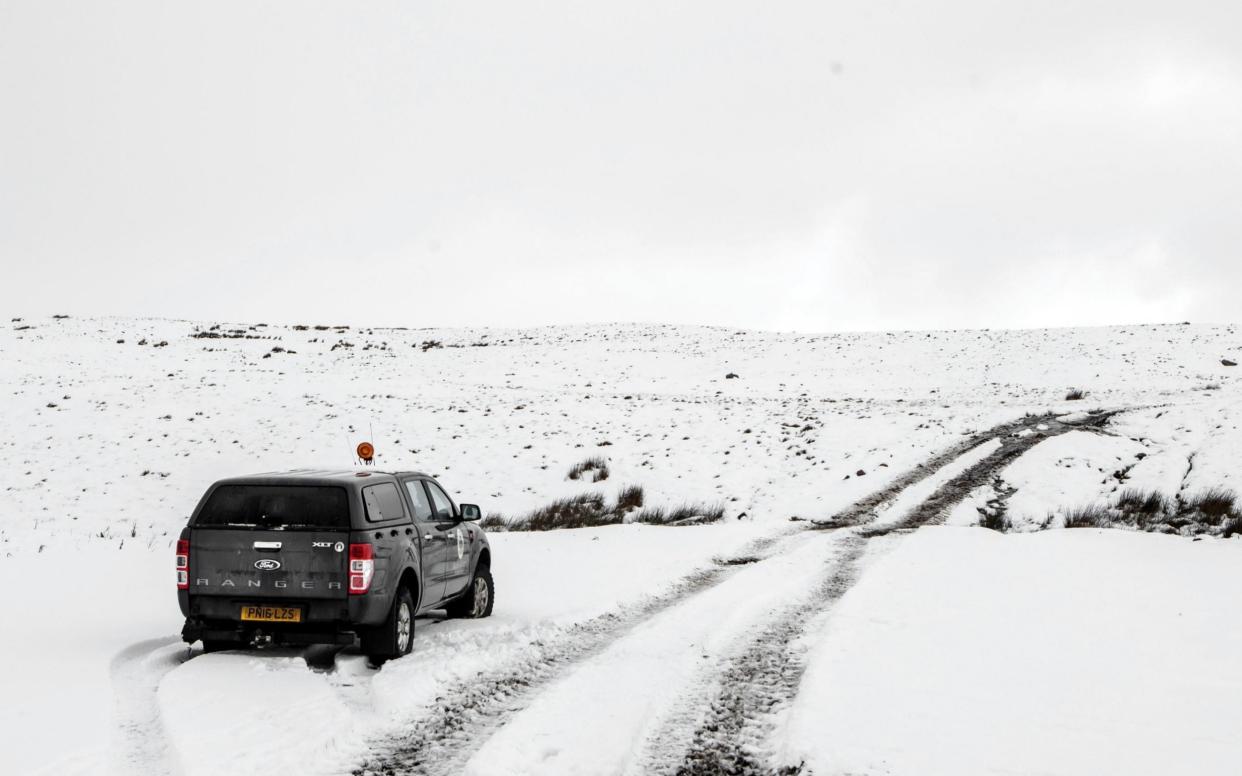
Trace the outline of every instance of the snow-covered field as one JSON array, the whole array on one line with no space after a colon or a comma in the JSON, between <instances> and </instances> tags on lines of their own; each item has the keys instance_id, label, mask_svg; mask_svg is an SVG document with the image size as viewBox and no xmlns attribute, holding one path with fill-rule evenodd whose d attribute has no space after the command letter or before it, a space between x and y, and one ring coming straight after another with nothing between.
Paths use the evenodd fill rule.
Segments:
<instances>
[{"instance_id":1,"label":"snow-covered field","mask_svg":"<svg viewBox=\"0 0 1242 776\"><path fill-rule=\"evenodd\" d=\"M1156 490L1178 504L1214 487L1240 489L1242 385L1221 358L1237 359L1242 340L1232 327L1174 326L1049 330L804 335L633 325L506 330L394 330L69 318L14 321L0 332L0 584L1 658L0 690L5 772L229 773L374 771L490 774L716 772L725 757L758 773L804 762L806 773L1235 773L1242 751L1227 735L1242 714L1241 677L1230 661L1242 632L1230 595L1242 582L1242 541L1100 530L1055 530L1073 508L1114 503L1126 489ZM561 497L642 485L648 506L722 503L723 524L681 528L629 525L534 534L494 534L497 613L486 621L419 621L415 654L373 672L353 649L204 654L179 643L171 542L206 485L220 476L317 464L351 466L354 443L374 438L381 466L424 469L488 513L516 516ZM595 454L607 457L612 476L599 484L567 479L569 467ZM981 510L1001 513L1012 534L977 529ZM1088 423L1093 410L1117 411L1100 429Z\"/></svg>"},{"instance_id":2,"label":"snow-covered field","mask_svg":"<svg viewBox=\"0 0 1242 776\"><path fill-rule=\"evenodd\" d=\"M809 666L783 732L784 760L815 773L971 774L976 773L1082 774L1223 774L1239 772L1242 666L1235 658L1242 645L1242 623L1234 596L1242 553L1234 543L1095 529L1006 536L985 530L933 527L910 536L872 566L814 638Z\"/></svg>"}]
</instances>

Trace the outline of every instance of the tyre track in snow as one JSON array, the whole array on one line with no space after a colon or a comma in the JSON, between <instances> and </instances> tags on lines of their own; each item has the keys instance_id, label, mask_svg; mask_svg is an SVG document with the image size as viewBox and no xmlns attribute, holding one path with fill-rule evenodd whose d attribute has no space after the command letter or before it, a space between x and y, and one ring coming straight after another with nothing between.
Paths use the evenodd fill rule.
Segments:
<instances>
[{"instance_id":1,"label":"tyre track in snow","mask_svg":"<svg viewBox=\"0 0 1242 776\"><path fill-rule=\"evenodd\" d=\"M1004 452L1008 455L1006 462L1043 439L1076 429L1097 429L1120 410L1091 413L1082 422L1068 422L1060 420L1058 414L1029 415L973 434L913 468L883 488L856 502L827 520L811 522L815 529L833 529L863 525L874 519L879 512L906 489L921 482L975 448L994 440L1001 440L1002 446L994 455ZM1020 436L1029 429L1032 433ZM890 531L901 526L890 526Z\"/></svg>"},{"instance_id":2,"label":"tyre track in snow","mask_svg":"<svg viewBox=\"0 0 1242 776\"><path fill-rule=\"evenodd\" d=\"M190 661L201 657L203 653L184 644L179 636L168 636L136 642L122 650L111 660L110 673L115 710L113 739L110 746L109 772L117 774L138 774L164 776L180 772L174 763L173 749L170 745L159 708L157 694L160 684L169 673ZM319 646L306 649L302 656L306 661L308 670L330 674L337 672L336 662L342 647ZM299 654L299 650L285 650L290 657ZM269 651L266 656L279 656Z\"/></svg>"},{"instance_id":3,"label":"tyre track in snow","mask_svg":"<svg viewBox=\"0 0 1242 776\"><path fill-rule=\"evenodd\" d=\"M731 557L717 559L715 565L688 575L670 589L643 602L566 627L562 633L533 644L534 652L529 658L477 676L444 690L436 705L401 727L396 737L390 734L371 742L369 756L351 772L355 776L405 776L409 774L456 774L490 733L527 705L538 692L573 666L596 655L627 632L677 604L717 586L753 562L762 559L776 544L802 531L796 527L752 541Z\"/></svg>"},{"instance_id":4,"label":"tyre track in snow","mask_svg":"<svg viewBox=\"0 0 1242 776\"><path fill-rule=\"evenodd\" d=\"M1000 437L1000 447L941 486L904 520L883 530L864 528L864 534L886 533L896 530L943 523L951 509L978 487L992 484L1004 468L1039 442L1071 431L1082 430L1100 433L1111 418L1122 410L1089 412L1082 420L1068 422L1052 417L1033 418L1026 424L1010 429L1009 433ZM1021 434L1024 429L1035 429L1041 425L1046 427L1028 435Z\"/></svg>"},{"instance_id":5,"label":"tyre track in snow","mask_svg":"<svg viewBox=\"0 0 1242 776\"><path fill-rule=\"evenodd\" d=\"M810 531L711 590L701 591L618 637L598 653L578 663L508 717L501 729L490 731L465 766L470 775L507 771L517 774L571 774L622 771L635 775L668 768L680 761L704 712L725 686L739 679L724 670L750 645L751 635L769 625L772 616L797 602L812 606L824 593L816 587L824 570L836 570L832 581L841 592L852 584L857 557L866 541L854 529L843 531ZM854 506L857 510L900 509L900 503L912 502L909 485L927 479L946 480L1000 443L989 444L964 460L952 455L976 441L967 440L933 462L950 461L950 469L921 466ZM608 721L592 736L579 736L578 709L584 699L601 699L607 706L594 716ZM915 505L923 498L924 487L913 494Z\"/></svg>"},{"instance_id":6,"label":"tyre track in snow","mask_svg":"<svg viewBox=\"0 0 1242 776\"><path fill-rule=\"evenodd\" d=\"M978 485L988 482L1005 466L1039 442L1075 429L1099 430L1116 411L1090 413L1080 421L1061 421L1054 415L1028 416L975 435L816 527L841 530L846 551L822 571L815 594L781 612L752 638L748 647L722 667L718 693L691 734L680 764L653 765L647 771L674 773L678 776L757 776L799 774L802 766L774 766L767 745L776 715L796 696L805 668L806 634L811 624L826 614L858 579L860 561L871 539L943 521L948 512ZM880 510L905 489L920 482L978 446L999 439L1000 447L939 486L904 518L884 526L867 526ZM654 742L654 749L669 751L669 742Z\"/></svg>"},{"instance_id":7,"label":"tyre track in snow","mask_svg":"<svg viewBox=\"0 0 1242 776\"><path fill-rule=\"evenodd\" d=\"M173 770L169 755L169 748L156 696L159 683L166 674L186 661L188 651L176 635L136 643L124 649L113 658L110 667L110 676L113 689L116 725L116 732L110 760L110 772L120 774L171 774Z\"/></svg>"},{"instance_id":8,"label":"tyre track in snow","mask_svg":"<svg viewBox=\"0 0 1242 776\"><path fill-rule=\"evenodd\" d=\"M920 464L884 488L851 505L827 523L810 523L757 540L737 553L735 559L718 559L717 566L690 575L669 591L642 604L571 626L561 635L535 644L534 656L444 689L437 706L424 710L393 736L376 737L368 746L368 754L352 772L353 776L404 776L408 774L456 774L489 735L526 706L540 690L575 665L593 657L631 629L692 596L717 586L744 565L760 560L764 552L782 540L809 528L830 528L862 524L907 487L926 478L978 444L992 438L1007 426L971 437Z\"/></svg>"},{"instance_id":9,"label":"tyre track in snow","mask_svg":"<svg viewBox=\"0 0 1242 776\"><path fill-rule=\"evenodd\" d=\"M708 718L692 729L672 730L647 746L648 753L665 753L663 762L651 762L651 770L689 774L712 773L767 773L758 755L763 731L755 723L795 694L803 669L793 652L809 618L821 613L850 588L857 577L859 560L870 538L919 525L927 520L904 520L880 530L863 528L907 488L920 483L980 445L995 439L1006 440L997 452L1028 448L1042 439L1079 426L1060 422L1052 415L1031 416L977 433L927 460L828 520L767 537L738 553L738 561L760 560L776 543L806 529L841 530L841 550L820 572L813 594L760 627L759 635L722 666L712 688L726 688L714 698L704 698L699 707L711 703ZM369 754L352 773L356 776L457 773L493 732L526 707L545 688L575 666L594 657L630 631L664 611L720 584L740 568L725 558L710 568L689 576L669 591L644 603L568 627L554 637L535 644L532 656L446 688L434 708L425 708L396 735L373 739ZM942 499L947 486L973 477L978 469L999 466L996 452L936 490L924 505ZM1017 434L1042 424L1048 430L1021 437Z\"/></svg>"}]
</instances>

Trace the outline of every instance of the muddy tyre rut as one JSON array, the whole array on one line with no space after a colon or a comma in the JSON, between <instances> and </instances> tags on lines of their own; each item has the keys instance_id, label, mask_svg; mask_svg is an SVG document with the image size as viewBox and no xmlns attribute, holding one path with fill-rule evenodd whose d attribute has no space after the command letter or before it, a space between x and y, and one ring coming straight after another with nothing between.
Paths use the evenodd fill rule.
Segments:
<instances>
[{"instance_id":1,"label":"muddy tyre rut","mask_svg":"<svg viewBox=\"0 0 1242 776\"><path fill-rule=\"evenodd\" d=\"M371 754L351 773L355 776L392 776L412 774L455 774L486 739L487 735L527 705L539 691L573 666L592 657L632 629L673 606L715 586L752 563L762 560L778 543L799 532L795 529L754 540L735 557L718 558L713 566L687 577L667 592L621 611L608 613L570 627L556 637L536 644L537 655L519 664L483 674L446 692L439 704L403 728L398 738L387 737L371 746Z\"/></svg>"},{"instance_id":2,"label":"muddy tyre rut","mask_svg":"<svg viewBox=\"0 0 1242 776\"><path fill-rule=\"evenodd\" d=\"M840 551L823 567L809 572L813 593L764 622L719 668L713 696L698 707L708 709L689 728L667 731L646 746L649 753L659 752L664 762L650 762L645 770L686 776L801 773L800 766L775 766L766 745L773 717L796 695L805 667L803 639L811 623L819 620L855 583L871 539L939 521L977 485L990 481L1003 467L1042 440L1076 429L1100 429L1115 412L1096 412L1071 422L1052 415L1029 416L977 433L938 454L825 521L803 524L804 529L840 531ZM366 759L351 772L356 776L457 773L492 733L571 667L593 657L630 630L675 605L720 584L738 569L762 560L781 541L799 532L795 529L760 539L736 558L719 560L715 566L686 578L673 589L645 603L573 626L556 638L537 645L537 657L475 678L446 692L441 701L402 729L399 737L374 742ZM924 481L968 452L995 439L1001 442L996 450L945 483L897 523L881 527L867 525L903 491Z\"/></svg>"},{"instance_id":3,"label":"muddy tyre rut","mask_svg":"<svg viewBox=\"0 0 1242 776\"><path fill-rule=\"evenodd\" d=\"M719 694L711 701L707 713L690 736L688 749L681 763L668 769L678 776L747 776L801 774L801 765L776 765L766 747L774 715L794 699L806 668L803 638L811 624L830 610L859 578L859 562L871 539L943 521L947 513L976 487L991 481L1005 466L1043 440L1074 430L1100 430L1116 412L1095 412L1076 422L1063 421L1052 415L1029 416L976 435L899 478L883 490L859 502L817 527L842 531L844 550L821 574L815 595L783 612L756 635L746 649L723 667ZM881 527L865 525L883 505L975 448L993 440L1000 440L999 448L943 484L899 522Z\"/></svg>"}]
</instances>

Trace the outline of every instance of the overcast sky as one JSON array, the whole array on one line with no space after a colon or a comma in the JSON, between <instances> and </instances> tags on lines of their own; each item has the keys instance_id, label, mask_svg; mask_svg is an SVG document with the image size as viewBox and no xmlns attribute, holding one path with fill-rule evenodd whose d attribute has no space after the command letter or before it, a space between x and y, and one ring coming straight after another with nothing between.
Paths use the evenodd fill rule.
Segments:
<instances>
[{"instance_id":1,"label":"overcast sky","mask_svg":"<svg viewBox=\"0 0 1242 776\"><path fill-rule=\"evenodd\" d=\"M1242 2L999 2L988 0L830 2L449 0L224 2L0 0L0 308L15 315L62 313L377 325L513 325L630 320L804 330L1027 326L1242 319Z\"/></svg>"}]
</instances>

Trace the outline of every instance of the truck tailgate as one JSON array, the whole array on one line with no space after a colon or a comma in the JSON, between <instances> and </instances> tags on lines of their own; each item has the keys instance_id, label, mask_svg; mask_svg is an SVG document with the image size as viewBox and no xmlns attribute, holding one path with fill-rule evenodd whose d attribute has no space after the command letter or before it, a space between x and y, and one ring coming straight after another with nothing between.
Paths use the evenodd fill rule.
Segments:
<instances>
[{"instance_id":1,"label":"truck tailgate","mask_svg":"<svg viewBox=\"0 0 1242 776\"><path fill-rule=\"evenodd\" d=\"M216 528L192 529L190 540L189 595L226 596L269 600L292 599L345 599L348 594L348 532L327 530L280 531Z\"/></svg>"}]
</instances>

